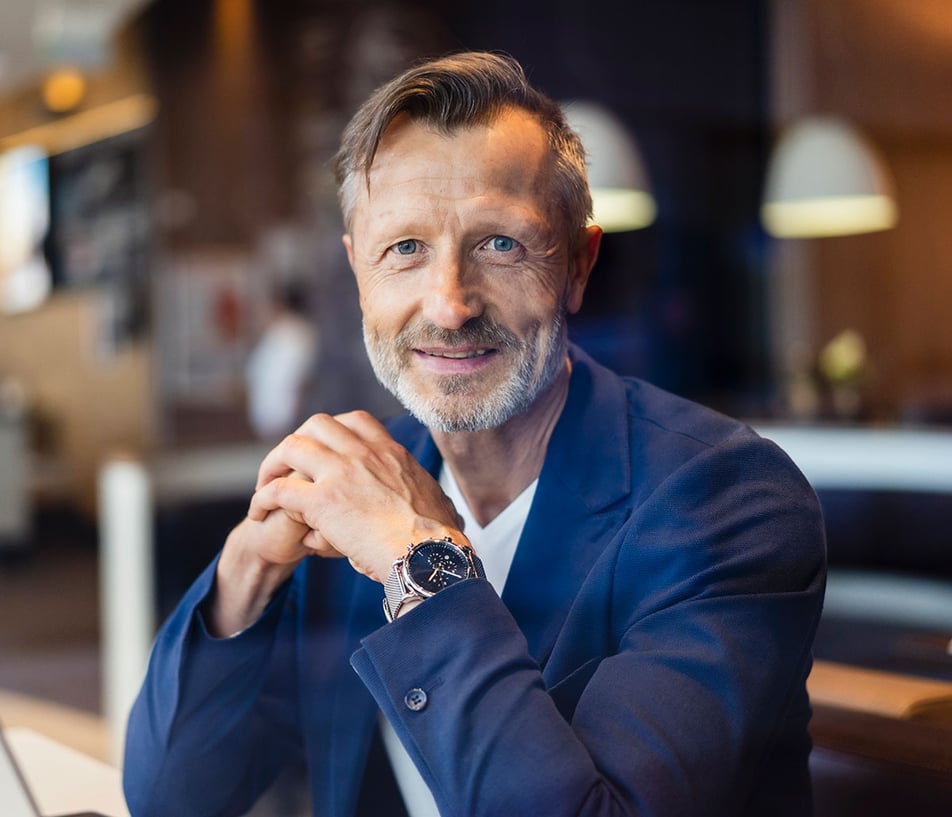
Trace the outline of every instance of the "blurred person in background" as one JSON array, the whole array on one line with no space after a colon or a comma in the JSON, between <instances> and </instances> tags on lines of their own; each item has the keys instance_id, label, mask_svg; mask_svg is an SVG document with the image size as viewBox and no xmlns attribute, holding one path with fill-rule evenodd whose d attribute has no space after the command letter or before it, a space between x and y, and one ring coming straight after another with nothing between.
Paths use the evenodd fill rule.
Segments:
<instances>
[{"instance_id":1,"label":"blurred person in background","mask_svg":"<svg viewBox=\"0 0 952 817\"><path fill-rule=\"evenodd\" d=\"M246 367L248 420L257 435L264 440L276 440L293 429L299 419L303 396L311 378L319 351L317 328L309 318L304 290L298 282L274 283L271 292L267 321L263 331L251 352Z\"/></svg>"},{"instance_id":2,"label":"blurred person in background","mask_svg":"<svg viewBox=\"0 0 952 817\"><path fill-rule=\"evenodd\" d=\"M807 680L825 580L824 534L816 495L786 455L740 422L600 366L567 340L566 317L580 309L602 233L592 224L583 147L556 104L529 85L519 64L503 56L470 51L415 66L374 92L346 128L336 162L347 252L357 280L367 350L378 377L410 412L385 426L365 412L312 416L263 460L248 513L160 631L128 728L124 776L132 816L242 815L290 764L305 762L314 815L546 815L805 815L811 813Z\"/></svg>"}]
</instances>

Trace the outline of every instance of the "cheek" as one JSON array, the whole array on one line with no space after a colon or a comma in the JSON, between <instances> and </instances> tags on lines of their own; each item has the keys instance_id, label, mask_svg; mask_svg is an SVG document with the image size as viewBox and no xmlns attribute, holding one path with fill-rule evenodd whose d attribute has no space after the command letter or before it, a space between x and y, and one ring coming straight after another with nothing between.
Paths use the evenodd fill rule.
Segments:
<instances>
[{"instance_id":1,"label":"cheek","mask_svg":"<svg viewBox=\"0 0 952 817\"><path fill-rule=\"evenodd\" d=\"M363 280L358 276L357 280L360 306L364 325L373 332L385 335L395 335L409 319L413 310L412 301L391 282L387 283L383 280Z\"/></svg>"},{"instance_id":2,"label":"cheek","mask_svg":"<svg viewBox=\"0 0 952 817\"><path fill-rule=\"evenodd\" d=\"M527 296L517 304L512 303L497 310L493 316L500 324L518 336L524 341L541 342L541 338L548 334L554 321L554 316L558 307L547 299L545 304L532 300Z\"/></svg>"},{"instance_id":3,"label":"cheek","mask_svg":"<svg viewBox=\"0 0 952 817\"><path fill-rule=\"evenodd\" d=\"M509 319L528 325L548 322L553 314L561 307L565 300L564 281L555 279L552 275L522 276L514 285L508 286L493 299L502 315L507 315Z\"/></svg>"}]
</instances>

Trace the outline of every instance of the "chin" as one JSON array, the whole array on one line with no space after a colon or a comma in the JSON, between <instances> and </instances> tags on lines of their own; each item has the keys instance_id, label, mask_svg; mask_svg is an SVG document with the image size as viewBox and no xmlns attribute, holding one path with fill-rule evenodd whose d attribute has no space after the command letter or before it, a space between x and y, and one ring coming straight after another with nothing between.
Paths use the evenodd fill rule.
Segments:
<instances>
[{"instance_id":1,"label":"chin","mask_svg":"<svg viewBox=\"0 0 952 817\"><path fill-rule=\"evenodd\" d=\"M442 382L437 390L424 391L411 385L405 377L397 382L394 394L407 411L432 430L448 433L483 431L500 427L514 417L526 413L551 382L528 382L526 377L513 377L491 388L480 387L462 378Z\"/></svg>"},{"instance_id":2,"label":"chin","mask_svg":"<svg viewBox=\"0 0 952 817\"><path fill-rule=\"evenodd\" d=\"M449 433L481 431L499 427L523 410L523 406L507 404L496 400L478 400L470 397L464 401L423 399L410 395L404 395L397 393L397 397L408 411L422 423L432 430Z\"/></svg>"}]
</instances>

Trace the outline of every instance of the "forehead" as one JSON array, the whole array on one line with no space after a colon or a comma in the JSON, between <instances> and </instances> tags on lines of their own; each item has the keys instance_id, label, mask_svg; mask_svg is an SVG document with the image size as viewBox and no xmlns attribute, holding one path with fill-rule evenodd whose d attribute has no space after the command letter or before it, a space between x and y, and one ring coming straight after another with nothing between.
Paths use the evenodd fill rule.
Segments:
<instances>
[{"instance_id":1,"label":"forehead","mask_svg":"<svg viewBox=\"0 0 952 817\"><path fill-rule=\"evenodd\" d=\"M432 125L403 116L397 118L384 133L368 175L368 183L358 198L358 205L368 206L373 210L384 204L393 205L396 199L434 198L460 202L479 199L486 206L512 199L523 204L533 200L541 205L549 202L552 157L543 127L534 116L517 109L506 109L491 122L457 129L447 133Z\"/></svg>"}]
</instances>

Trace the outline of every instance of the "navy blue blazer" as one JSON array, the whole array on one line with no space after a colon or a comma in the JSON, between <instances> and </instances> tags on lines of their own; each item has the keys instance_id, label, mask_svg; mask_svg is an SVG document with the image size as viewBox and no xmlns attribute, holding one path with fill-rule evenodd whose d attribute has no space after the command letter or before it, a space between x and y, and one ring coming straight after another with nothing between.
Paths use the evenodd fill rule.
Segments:
<instances>
[{"instance_id":1,"label":"navy blue blazer","mask_svg":"<svg viewBox=\"0 0 952 817\"><path fill-rule=\"evenodd\" d=\"M383 620L380 585L354 573L344 560L307 559L254 627L229 640L210 639L197 611L213 582L214 564L199 578L157 636L147 675L129 721L124 768L125 789L132 816L224 817L245 812L286 763L305 757L315 815L353 816L379 709L388 717L432 791L443 816L559 815L809 815L809 704L804 686L826 578L823 524L814 492L784 452L740 423L637 380L619 378L572 348L573 370L567 402L550 441L536 494L501 600L486 581L471 580L447 589L390 625ZM433 474L441 459L427 431L411 419L402 419L391 430ZM405 701L411 689L425 692L426 707L410 708Z\"/></svg>"}]
</instances>

